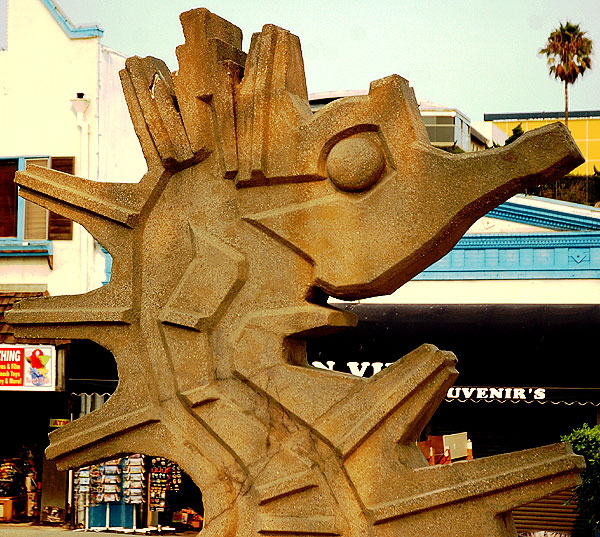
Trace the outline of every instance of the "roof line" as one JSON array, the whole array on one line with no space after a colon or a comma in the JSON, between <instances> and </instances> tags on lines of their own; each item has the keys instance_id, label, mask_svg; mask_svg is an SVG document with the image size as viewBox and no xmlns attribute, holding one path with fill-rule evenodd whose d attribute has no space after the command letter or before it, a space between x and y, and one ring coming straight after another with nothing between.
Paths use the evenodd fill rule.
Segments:
<instances>
[{"instance_id":1,"label":"roof line","mask_svg":"<svg viewBox=\"0 0 600 537\"><path fill-rule=\"evenodd\" d=\"M486 216L514 222L544 227L560 231L587 231L591 230L596 231L600 231L600 219L591 216L569 213L553 209L538 207L534 207L511 201L507 201L489 212Z\"/></svg>"},{"instance_id":2,"label":"roof line","mask_svg":"<svg viewBox=\"0 0 600 537\"><path fill-rule=\"evenodd\" d=\"M76 39L97 37L101 37L104 32L99 26L75 26L62 11L58 5L52 0L41 0L42 4L46 7L55 20L56 20L67 36L72 39Z\"/></svg>"},{"instance_id":3,"label":"roof line","mask_svg":"<svg viewBox=\"0 0 600 537\"><path fill-rule=\"evenodd\" d=\"M549 112L543 111L539 112L503 113L484 113L484 121L520 120L549 119L555 119L560 120L564 119L564 111L557 112L553 111ZM569 118L581 118L600 117L600 110L593 110L573 111L569 110Z\"/></svg>"}]
</instances>

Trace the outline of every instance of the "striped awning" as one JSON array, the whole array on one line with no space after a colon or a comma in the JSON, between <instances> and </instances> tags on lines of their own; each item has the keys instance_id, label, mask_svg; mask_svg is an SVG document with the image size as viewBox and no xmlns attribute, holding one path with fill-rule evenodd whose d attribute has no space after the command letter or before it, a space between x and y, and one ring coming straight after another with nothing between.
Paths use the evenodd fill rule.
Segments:
<instances>
[{"instance_id":1,"label":"striped awning","mask_svg":"<svg viewBox=\"0 0 600 537\"><path fill-rule=\"evenodd\" d=\"M524 537L543 536L569 536L582 534L584 526L577 513L577 504L571 490L566 490L548 496L536 501L517 508L512 512L515 525L518 535Z\"/></svg>"}]
</instances>

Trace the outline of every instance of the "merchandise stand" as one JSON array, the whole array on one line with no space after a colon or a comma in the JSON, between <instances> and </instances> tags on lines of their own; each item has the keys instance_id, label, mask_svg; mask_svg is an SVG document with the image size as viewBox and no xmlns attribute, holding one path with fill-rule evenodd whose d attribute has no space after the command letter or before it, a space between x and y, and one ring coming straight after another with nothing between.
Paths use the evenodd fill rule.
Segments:
<instances>
[{"instance_id":1,"label":"merchandise stand","mask_svg":"<svg viewBox=\"0 0 600 537\"><path fill-rule=\"evenodd\" d=\"M135 530L160 527L164 534L175 530L172 524L185 529L200 529L202 522L202 516L188 506L183 485L184 477L180 468L176 463L160 457L148 457L136 454L119 459L115 459L87 467L81 468L74 472L73 488L74 498L74 526L88 530ZM201 504L201 494L197 491L191 505Z\"/></svg>"},{"instance_id":2,"label":"merchandise stand","mask_svg":"<svg viewBox=\"0 0 600 537\"><path fill-rule=\"evenodd\" d=\"M125 458L111 460L100 464L82 468L75 472L74 487L75 497L76 525L89 529L136 529L139 516L139 505L145 502L145 476L144 457L140 455L133 455Z\"/></svg>"},{"instance_id":3,"label":"merchandise stand","mask_svg":"<svg viewBox=\"0 0 600 537\"><path fill-rule=\"evenodd\" d=\"M27 499L26 495L17 495L19 496L4 497L0 497L0 521L10 521L15 519L25 512Z\"/></svg>"},{"instance_id":4,"label":"merchandise stand","mask_svg":"<svg viewBox=\"0 0 600 537\"><path fill-rule=\"evenodd\" d=\"M0 521L9 521L17 519L25 515L27 508L27 495L25 489L25 479L23 471L22 459L5 459L0 461Z\"/></svg>"}]
</instances>

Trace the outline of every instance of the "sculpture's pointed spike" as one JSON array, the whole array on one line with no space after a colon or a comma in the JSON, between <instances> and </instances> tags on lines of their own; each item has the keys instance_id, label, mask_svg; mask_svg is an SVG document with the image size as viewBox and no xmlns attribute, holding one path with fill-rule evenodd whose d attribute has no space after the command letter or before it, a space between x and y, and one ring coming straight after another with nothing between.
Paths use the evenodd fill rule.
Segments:
<instances>
[{"instance_id":1,"label":"sculpture's pointed spike","mask_svg":"<svg viewBox=\"0 0 600 537\"><path fill-rule=\"evenodd\" d=\"M24 197L34 202L39 203L73 220L77 220L76 211L82 210L102 216L107 219L131 228L135 227L142 204L138 194L139 188L137 184L121 183L101 183L80 178L76 178L78 188L73 188L73 176L47 168L35 166L31 166L25 171L17 172L15 180L22 188Z\"/></svg>"},{"instance_id":2,"label":"sculpture's pointed spike","mask_svg":"<svg viewBox=\"0 0 600 537\"><path fill-rule=\"evenodd\" d=\"M380 504L371 507L376 525L428 512L454 504L471 503L481 497L487 497L486 508L490 520L510 510L555 492L576 486L579 481L578 474L586 467L582 456L574 455L569 445L555 444L547 446L469 461L468 465L457 463L424 468L422 472L428 476L420 484L412 489L410 495L395 501L384 501ZM470 523L468 518L463 518L459 523L463 528Z\"/></svg>"},{"instance_id":3,"label":"sculpture's pointed spike","mask_svg":"<svg viewBox=\"0 0 600 537\"><path fill-rule=\"evenodd\" d=\"M190 144L180 113L170 71L164 62L152 57L141 58L132 56L126 63L126 69L122 73L125 95L130 108L137 110L134 126L143 145L148 145L151 141L164 166L170 169L179 169L204 159L210 153L204 146L194 151ZM143 152L153 154L152 148L145 147ZM143 119L139 118L140 112Z\"/></svg>"},{"instance_id":4,"label":"sculpture's pointed spike","mask_svg":"<svg viewBox=\"0 0 600 537\"><path fill-rule=\"evenodd\" d=\"M49 297L39 299L24 300L15 305L6 315L6 319L14 326L15 334L19 337L50 337L64 339L97 339L93 325L116 326L123 326L131 324L135 317L132 311L131 300L126 290L111 286L107 286L85 293L85 303L82 305L81 295L65 295ZM111 304L110 308L105 307L107 303Z\"/></svg>"},{"instance_id":5,"label":"sculpture's pointed spike","mask_svg":"<svg viewBox=\"0 0 600 537\"><path fill-rule=\"evenodd\" d=\"M123 431L129 431L160 422L159 415L154 407L150 405L139 408L131 408L131 402L121 399L121 404L117 403L118 396L111 402L110 400L93 415L86 415L53 434L51 445L46 452L48 456L55 459L60 466L66 467L80 462L76 459L82 458L82 462L92 460L94 456L86 455L86 452L103 442L109 445L113 442L121 444ZM118 412L115 412L115 407L119 407Z\"/></svg>"},{"instance_id":6,"label":"sculpture's pointed spike","mask_svg":"<svg viewBox=\"0 0 600 537\"><path fill-rule=\"evenodd\" d=\"M439 405L458 374L455 368L456 359L451 353L440 351L432 345L423 345L371 378L367 383L358 385L345 397L321 416L315 425L316 429L338 449L344 458L348 457L367 437L379 429L388 430L390 443L415 441L423 428Z\"/></svg>"},{"instance_id":7,"label":"sculpture's pointed spike","mask_svg":"<svg viewBox=\"0 0 600 537\"><path fill-rule=\"evenodd\" d=\"M119 72L122 87L131 120L142 150L143 155L149 168L159 168L163 166L161 154L154 140L151 132L145 118L145 110L137 96L136 85L128 69L124 69Z\"/></svg>"},{"instance_id":8,"label":"sculpture's pointed spike","mask_svg":"<svg viewBox=\"0 0 600 537\"><path fill-rule=\"evenodd\" d=\"M273 25L265 25L260 35L260 52L257 56L255 65L250 65L248 69L256 71L263 84L268 84L268 88L264 90L267 95L274 97L282 93L286 93L308 104L308 95L303 61L300 42L298 37L288 31ZM268 77L263 75L269 73ZM273 113L278 112L274 109Z\"/></svg>"},{"instance_id":9,"label":"sculpture's pointed spike","mask_svg":"<svg viewBox=\"0 0 600 537\"><path fill-rule=\"evenodd\" d=\"M205 9L195 9L184 13L180 16L186 43L177 48L179 67L174 79L180 111L193 152L217 151L221 156L226 177L234 176L238 169L236 133L236 121L234 109L234 92L242 75L246 54L241 50L242 42L242 33L239 28Z\"/></svg>"},{"instance_id":10,"label":"sculpture's pointed spike","mask_svg":"<svg viewBox=\"0 0 600 537\"><path fill-rule=\"evenodd\" d=\"M429 146L429 137L423 122L415 95L407 80L397 75L392 75L385 78L377 80L371 83L369 91L369 98L370 106L376 110L387 110L386 118L381 121L381 131L389 146L396 146L403 144L409 144L416 141Z\"/></svg>"},{"instance_id":11,"label":"sculpture's pointed spike","mask_svg":"<svg viewBox=\"0 0 600 537\"><path fill-rule=\"evenodd\" d=\"M313 116L309 105L301 50L298 38L288 31L272 25L266 25L262 32L253 36L248 57L244 76L237 99L237 114L239 121L240 154L242 159L242 172L238 177L238 184L246 186L261 184L272 178L284 177L290 175L285 169L291 168L290 163L299 160L299 127ZM285 146L288 156L282 160L280 153Z\"/></svg>"}]
</instances>

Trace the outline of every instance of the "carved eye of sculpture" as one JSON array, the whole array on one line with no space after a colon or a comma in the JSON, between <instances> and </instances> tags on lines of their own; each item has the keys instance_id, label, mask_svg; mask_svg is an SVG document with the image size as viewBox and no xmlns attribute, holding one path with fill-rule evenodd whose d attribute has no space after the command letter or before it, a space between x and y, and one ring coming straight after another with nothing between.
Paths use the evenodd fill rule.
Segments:
<instances>
[{"instance_id":1,"label":"carved eye of sculpture","mask_svg":"<svg viewBox=\"0 0 600 537\"><path fill-rule=\"evenodd\" d=\"M326 164L326 169L330 179L336 187L343 191L352 192L358 192L366 190L376 183L383 174L386 162L383 150L376 142L365 136L354 136L340 141L332 148L327 157Z\"/></svg>"}]
</instances>

